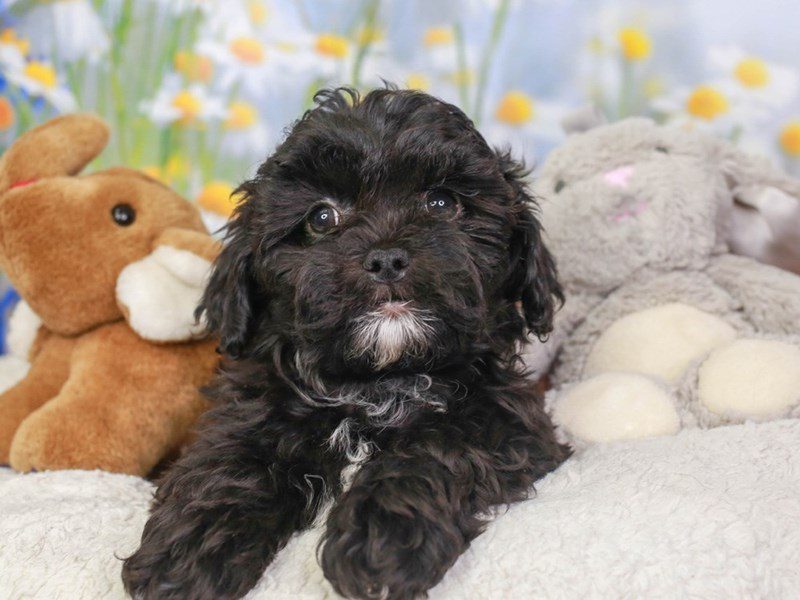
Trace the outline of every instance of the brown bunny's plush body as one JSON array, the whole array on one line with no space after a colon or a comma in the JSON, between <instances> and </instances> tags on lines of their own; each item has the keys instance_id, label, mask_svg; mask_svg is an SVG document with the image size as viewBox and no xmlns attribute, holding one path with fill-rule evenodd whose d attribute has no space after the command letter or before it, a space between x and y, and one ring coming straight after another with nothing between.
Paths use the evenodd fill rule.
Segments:
<instances>
[{"instance_id":1,"label":"brown bunny's plush body","mask_svg":"<svg viewBox=\"0 0 800 600\"><path fill-rule=\"evenodd\" d=\"M103 149L109 137L105 123L89 115L72 115L54 119L22 136L0 159L0 266L23 299L11 320L14 347L31 363L26 376L0 396L0 462L20 471L75 468L98 469L141 475L147 474L162 458L179 448L206 403L197 389L209 380L217 363L214 340L201 340L203 326L192 317L211 262L218 251L217 243L207 233L194 206L165 186L133 169L115 168L82 177L76 174Z\"/></svg>"}]
</instances>

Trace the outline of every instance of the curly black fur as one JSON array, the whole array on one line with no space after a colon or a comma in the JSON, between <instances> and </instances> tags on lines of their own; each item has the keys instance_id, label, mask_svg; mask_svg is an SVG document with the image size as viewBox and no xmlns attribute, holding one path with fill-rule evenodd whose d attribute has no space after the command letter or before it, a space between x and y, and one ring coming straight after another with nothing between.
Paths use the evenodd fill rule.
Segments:
<instances>
[{"instance_id":1,"label":"curly black fur","mask_svg":"<svg viewBox=\"0 0 800 600\"><path fill-rule=\"evenodd\" d=\"M228 227L227 240L200 307L228 359L210 393L218 405L208 413L198 439L161 481L139 550L124 562L123 576L127 592L142 598L219 599L240 597L255 585L265 568L295 532L311 525L326 500L333 500L318 555L326 577L340 594L356 598L414 598L433 587L485 526L491 507L524 499L538 478L555 468L567 455L519 365L516 349L529 329L541 337L549 332L556 303L562 297L552 259L544 246L520 166L505 153L493 152L460 109L419 92L382 89L361 97L347 89L319 92L316 106L297 122L281 146L240 189L246 196ZM380 307L398 306L416 319L403 330L419 343L384 365L370 351L353 351L371 340L358 326L367 314L378 325L394 317ZM405 249L411 260L404 277L386 284L365 271L364 256L374 247ZM336 203L342 214L339 227L323 236L311 235L304 222L319 202ZM459 201L460 213L430 214L425 203L433 191Z\"/></svg>"}]
</instances>

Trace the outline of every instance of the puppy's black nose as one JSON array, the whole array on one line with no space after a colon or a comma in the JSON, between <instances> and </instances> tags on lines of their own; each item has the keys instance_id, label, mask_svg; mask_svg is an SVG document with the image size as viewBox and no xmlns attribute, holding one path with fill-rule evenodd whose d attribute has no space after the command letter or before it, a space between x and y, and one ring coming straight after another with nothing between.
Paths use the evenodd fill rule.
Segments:
<instances>
[{"instance_id":1,"label":"puppy's black nose","mask_svg":"<svg viewBox=\"0 0 800 600\"><path fill-rule=\"evenodd\" d=\"M363 263L363 268L377 281L387 283L399 280L403 278L410 263L410 258L407 251L399 248L392 248L390 249L373 249L367 255Z\"/></svg>"}]
</instances>

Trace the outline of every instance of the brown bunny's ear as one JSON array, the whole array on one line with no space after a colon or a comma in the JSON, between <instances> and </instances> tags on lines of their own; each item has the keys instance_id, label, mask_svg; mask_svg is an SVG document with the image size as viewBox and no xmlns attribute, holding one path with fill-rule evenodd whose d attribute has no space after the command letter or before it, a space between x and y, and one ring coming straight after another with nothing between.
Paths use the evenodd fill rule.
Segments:
<instances>
[{"instance_id":1,"label":"brown bunny's ear","mask_svg":"<svg viewBox=\"0 0 800 600\"><path fill-rule=\"evenodd\" d=\"M152 252L146 257L127 266L117 278L116 293L117 303L131 328L142 338L156 342L182 342L200 338L205 336L205 323L194 316L209 277L212 263L221 250L221 245L206 233L184 229L168 228L155 240Z\"/></svg>"},{"instance_id":2,"label":"brown bunny's ear","mask_svg":"<svg viewBox=\"0 0 800 600\"><path fill-rule=\"evenodd\" d=\"M42 178L77 174L94 158L98 155L107 144L109 136L109 127L99 118L89 114L70 114L53 119L25 133L16 140L0 159L0 194L12 187L29 183Z\"/></svg>"}]
</instances>

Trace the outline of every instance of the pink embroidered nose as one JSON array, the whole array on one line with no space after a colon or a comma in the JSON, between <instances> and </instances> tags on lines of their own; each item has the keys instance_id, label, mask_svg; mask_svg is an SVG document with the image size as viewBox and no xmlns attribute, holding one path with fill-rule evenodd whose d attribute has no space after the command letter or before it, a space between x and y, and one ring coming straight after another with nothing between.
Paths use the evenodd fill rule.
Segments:
<instances>
[{"instance_id":1,"label":"pink embroidered nose","mask_svg":"<svg viewBox=\"0 0 800 600\"><path fill-rule=\"evenodd\" d=\"M608 184L615 187L626 188L628 187L630 178L635 170L632 165L625 165L611 171L606 172L603 176L604 181Z\"/></svg>"}]
</instances>

